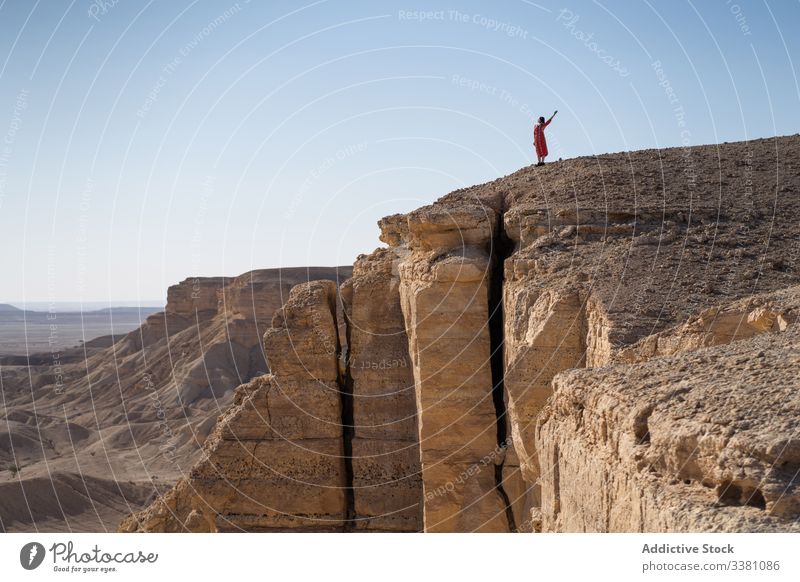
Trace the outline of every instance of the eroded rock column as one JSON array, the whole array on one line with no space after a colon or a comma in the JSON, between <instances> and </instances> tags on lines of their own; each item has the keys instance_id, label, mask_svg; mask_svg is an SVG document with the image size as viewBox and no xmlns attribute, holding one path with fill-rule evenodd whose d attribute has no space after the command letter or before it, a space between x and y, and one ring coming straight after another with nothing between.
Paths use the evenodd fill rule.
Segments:
<instances>
[{"instance_id":1,"label":"eroded rock column","mask_svg":"<svg viewBox=\"0 0 800 582\"><path fill-rule=\"evenodd\" d=\"M340 382L337 358L339 350L335 313L336 284L330 281L315 281L294 287L285 306L276 315L263 340L272 374L261 376L237 389L233 406L220 418L204 446L204 458L193 467L190 476L144 511L127 518L120 526L121 531L236 531L341 530L345 525L347 514L346 492L348 487L344 458Z\"/></svg>"},{"instance_id":2,"label":"eroded rock column","mask_svg":"<svg viewBox=\"0 0 800 582\"><path fill-rule=\"evenodd\" d=\"M498 211L488 205L472 204L449 208L427 207L408 215L404 221L391 218L383 223L384 241L398 243L398 236L408 247L409 253L400 264L400 292L414 374L419 425L419 437L424 489L424 519L426 531L509 531L505 502L498 492L495 479L495 465L502 463L505 452L497 443L497 419L492 396L491 345L488 321L492 238L498 222Z\"/></svg>"},{"instance_id":3,"label":"eroded rock column","mask_svg":"<svg viewBox=\"0 0 800 582\"><path fill-rule=\"evenodd\" d=\"M401 308L397 267L400 258L390 249L378 249L370 255L360 257L355 264L353 278L344 283L341 289L347 323L349 352L346 372L352 387L353 424L352 455L354 508L353 526L356 530L383 531L422 531L422 481L420 467L413 370Z\"/></svg>"}]
</instances>

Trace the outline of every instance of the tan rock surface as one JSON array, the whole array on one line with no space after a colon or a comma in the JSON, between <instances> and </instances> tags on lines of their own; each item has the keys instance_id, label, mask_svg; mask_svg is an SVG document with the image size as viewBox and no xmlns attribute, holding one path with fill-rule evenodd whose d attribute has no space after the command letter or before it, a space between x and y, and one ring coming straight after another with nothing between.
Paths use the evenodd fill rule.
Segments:
<instances>
[{"instance_id":1,"label":"tan rock surface","mask_svg":"<svg viewBox=\"0 0 800 582\"><path fill-rule=\"evenodd\" d=\"M187 279L175 285L169 287L167 295L167 304L165 310L167 314L181 315L185 317L193 317L197 314L204 316L208 314L216 314L218 310L218 294L224 287L227 280L223 277L196 277Z\"/></svg>"},{"instance_id":2,"label":"tan rock surface","mask_svg":"<svg viewBox=\"0 0 800 582\"><path fill-rule=\"evenodd\" d=\"M488 318L491 280L493 238L498 226L498 212L491 204L500 202L496 197L488 203L480 199L455 207L426 207L407 215L405 224L396 218L385 221L384 239L401 242L404 255L400 266L400 293L415 381L424 492L425 531L509 531L511 526L506 515L506 502L497 489L496 464L501 472L505 450L498 446L498 420L492 393L491 342Z\"/></svg>"},{"instance_id":3,"label":"tan rock surface","mask_svg":"<svg viewBox=\"0 0 800 582\"><path fill-rule=\"evenodd\" d=\"M537 416L552 392L551 380L558 372L572 368L606 366L609 362L700 347L758 333L774 316L776 328L794 315L779 316L766 299L768 313L754 313L755 304L744 315L752 321L738 327L742 306L714 317L722 303L797 283L798 248L790 242L795 228L788 217L799 215L795 198L783 196L773 217L775 167L783 177L782 192L798 186L790 175L798 160L798 139L784 137L774 142L740 143L686 150L646 151L569 161L531 170L523 170L490 185L504 196L504 227L514 247L504 264L505 350L505 383L512 436L525 479L534 487L530 504L537 505L537 451L533 434ZM695 334L669 331L699 312L691 326ZM469 190L444 198L442 203L466 202ZM676 173L689 159L696 173L693 177ZM698 171L712 167L726 178L720 184L711 173ZM750 192L733 186L750 183Z\"/></svg>"},{"instance_id":4,"label":"tan rock surface","mask_svg":"<svg viewBox=\"0 0 800 582\"><path fill-rule=\"evenodd\" d=\"M347 318L348 371L351 382L353 414L352 456L354 507L355 514L353 524L356 530L383 531L421 531L423 527L422 516L422 485L413 372L400 302L398 265L399 257L389 249L378 249L370 255L359 257L354 266L353 277L342 285L341 293Z\"/></svg>"},{"instance_id":5,"label":"tan rock surface","mask_svg":"<svg viewBox=\"0 0 800 582\"><path fill-rule=\"evenodd\" d=\"M142 326L110 345L87 342L85 348L38 357L45 364L0 367L5 408L0 431L0 469L16 463L21 469L18 479L8 471L0 470L0 530L79 531L115 530L122 516L146 506L154 496L170 487L196 463L217 416L229 407L235 387L268 371L261 338L294 285L312 278L347 278L351 267L333 268L310 267L293 269L270 269L253 271L234 278L191 278L169 289L167 311L150 316ZM25 498L32 500L29 508L24 502Z\"/></svg>"},{"instance_id":6,"label":"tan rock surface","mask_svg":"<svg viewBox=\"0 0 800 582\"><path fill-rule=\"evenodd\" d=\"M296 286L291 290L287 303L276 314L263 339L272 374L257 378L238 389L234 405L220 419L204 447L204 457L176 487L141 513L130 516L120 526L121 531L131 531L332 530L343 528L347 518L346 483L338 361L340 348L335 316L336 284L330 281L315 281Z\"/></svg>"},{"instance_id":7,"label":"tan rock surface","mask_svg":"<svg viewBox=\"0 0 800 582\"><path fill-rule=\"evenodd\" d=\"M538 453L534 436L536 419L552 393L551 379L559 372L576 367L596 367L627 358L644 357L719 343L788 325L794 313L769 302L716 315L719 305L759 293L775 291L799 282L796 220L800 214L797 197L800 142L797 136L752 142L659 151L648 150L569 160L539 168L527 168L494 182L453 192L432 205L404 216L391 216L381 221L382 239L394 247L412 251L404 261L404 302L413 354L418 350L416 336L425 318L408 319L415 310L409 299L454 271L461 280L483 270L487 276L503 262L504 379L509 421L516 457L528 487L521 487L528 499L511 500L524 507L538 506ZM478 367L447 358L435 365L436 378L470 378ZM460 313L450 314L458 333L473 337L481 317L476 309L471 328ZM440 425L473 409L471 403L461 403L436 420ZM486 233L493 212L502 215L503 232ZM694 315L693 334L673 331ZM435 344L451 343L435 328L432 336L445 340ZM469 306L469 299L462 297L452 302ZM479 248L481 244L493 246L494 252ZM421 411L424 434L426 410ZM418 375L417 388L426 386Z\"/></svg>"},{"instance_id":8,"label":"tan rock surface","mask_svg":"<svg viewBox=\"0 0 800 582\"><path fill-rule=\"evenodd\" d=\"M536 443L542 469L542 515L544 531L731 531L800 531L800 484L796 478L800 467L800 445L797 420L800 410L798 370L800 366L800 326L794 325L781 334L765 334L746 340L635 364L567 372L555 377L555 394L538 420Z\"/></svg>"},{"instance_id":9,"label":"tan rock surface","mask_svg":"<svg viewBox=\"0 0 800 582\"><path fill-rule=\"evenodd\" d=\"M629 363L644 361L653 357L674 354L749 338L765 332L781 332L800 319L800 286L794 286L776 292L751 296L725 305L711 307L692 317L684 324L647 337L615 353L613 358L614 362Z\"/></svg>"}]
</instances>

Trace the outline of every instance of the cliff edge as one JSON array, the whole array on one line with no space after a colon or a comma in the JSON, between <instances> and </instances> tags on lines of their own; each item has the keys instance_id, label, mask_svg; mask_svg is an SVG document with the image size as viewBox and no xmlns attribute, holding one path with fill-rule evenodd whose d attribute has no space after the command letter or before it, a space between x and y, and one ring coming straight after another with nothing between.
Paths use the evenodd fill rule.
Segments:
<instances>
[{"instance_id":1,"label":"cliff edge","mask_svg":"<svg viewBox=\"0 0 800 582\"><path fill-rule=\"evenodd\" d=\"M237 467L304 466L308 447L277 446L273 435L259 448L222 437L250 395L223 417L206 446L208 457L159 502L122 523L125 531L220 531L228 529L272 529L526 532L549 531L797 531L799 518L797 441L798 335L800 136L737 143L612 154L525 168L493 182L453 192L424 208L380 220L382 248L356 261L353 279L337 289L328 284L324 301L284 306L307 323L301 328L277 317L265 337L267 359L287 357L271 340L278 331L301 339L331 337L334 323L312 314L341 312L343 325L325 350L324 361L338 363L338 376L311 373L296 398L311 398L323 384L338 393L338 424L305 401L292 413L252 402L270 415L246 429L266 430L279 423L338 430L327 436L325 479L303 473L294 487L257 476L259 497L255 505ZM255 379L241 394L259 394L282 377L273 370L273 376ZM208 495L207 468L224 451L226 461L213 479L214 495ZM296 358L323 357L304 340L296 343ZM288 432L285 443L307 437Z\"/></svg>"}]
</instances>

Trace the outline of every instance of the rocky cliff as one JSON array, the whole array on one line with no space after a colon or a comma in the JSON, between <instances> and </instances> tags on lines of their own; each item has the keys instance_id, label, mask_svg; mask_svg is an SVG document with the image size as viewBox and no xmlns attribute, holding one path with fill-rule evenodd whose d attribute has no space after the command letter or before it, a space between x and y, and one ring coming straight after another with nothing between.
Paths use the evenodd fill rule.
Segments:
<instances>
[{"instance_id":1,"label":"rocky cliff","mask_svg":"<svg viewBox=\"0 0 800 582\"><path fill-rule=\"evenodd\" d=\"M352 279L343 284L340 296L334 283L317 281L295 286L263 337L271 371L238 388L233 406L221 417L204 447L204 457L177 486L146 510L125 520L122 531L294 531L418 531L422 528L421 495L414 386L399 301L396 256L385 250L357 260ZM347 322L344 338L337 321L343 315ZM344 302L337 310L337 299Z\"/></svg>"},{"instance_id":2,"label":"rocky cliff","mask_svg":"<svg viewBox=\"0 0 800 582\"><path fill-rule=\"evenodd\" d=\"M233 406L221 417L205 445L203 458L192 470L190 476L147 511L145 516L123 523L123 530L139 527L161 531L291 530L300 529L326 530L343 527L348 517L347 489L342 420L342 395L338 362L340 347L335 315L336 285L329 281L318 281L294 287L284 307L275 316L272 329L265 334L265 345L269 351L270 372L237 389Z\"/></svg>"},{"instance_id":3,"label":"rocky cliff","mask_svg":"<svg viewBox=\"0 0 800 582\"><path fill-rule=\"evenodd\" d=\"M354 266L353 277L342 285L341 292L346 320L346 344L348 348L344 371L344 385L347 400L345 410L351 410L344 423L352 466L353 526L356 530L387 531L420 531L422 527L422 507L420 501L422 489L419 461L419 443L414 379L406 332L400 303L398 266L401 259L390 249L379 249L370 255L359 257Z\"/></svg>"},{"instance_id":4,"label":"rocky cliff","mask_svg":"<svg viewBox=\"0 0 800 582\"><path fill-rule=\"evenodd\" d=\"M572 371L556 376L553 395L538 419L535 441L541 467L542 495L541 511L543 531L597 532L616 531L800 531L800 481L800 443L797 432L800 355L800 326L792 325L783 333L765 334L735 343L652 360L632 366L618 365L591 370Z\"/></svg>"},{"instance_id":5,"label":"rocky cliff","mask_svg":"<svg viewBox=\"0 0 800 582\"><path fill-rule=\"evenodd\" d=\"M115 528L122 516L149 503L195 464L217 416L231 405L235 388L269 371L261 338L293 287L305 281L321 279L341 281L351 277L350 266L255 270L236 277L190 278L168 288L166 311L149 316L141 327L109 345L87 342L82 348L63 352L56 351L35 356L30 366L0 366L4 408L0 423L0 469L16 465L20 472L0 471L0 530L41 530L102 531Z\"/></svg>"},{"instance_id":6,"label":"rocky cliff","mask_svg":"<svg viewBox=\"0 0 800 582\"><path fill-rule=\"evenodd\" d=\"M298 486L285 488L262 476L260 496L303 527L406 531L788 531L798 519L796 432L798 375L797 288L800 278L799 245L800 138L796 136L730 144L605 155L528 168L487 184L456 191L421 209L380 220L381 240L389 246L357 260L353 277L332 300L343 308L328 310L341 332L321 356L303 337L330 337L333 322L312 317L324 309L289 302L284 309L298 310L310 332L276 318L265 337L267 358L286 358L286 348L270 344L277 332L299 337L296 358L338 363L339 424L310 407L308 413L284 412L288 422L313 430L336 428L329 437L331 463L324 481L303 469L308 448L272 450L272 437L256 451L241 444L222 464L212 501L203 493L208 465L203 462L163 500L122 524L126 531L224 530L230 522L243 529L282 529L284 522L232 518L231 503L248 516L260 515L236 483L261 463L297 463ZM232 449L223 434L241 411L236 406L223 417L205 448L212 460ZM342 492L344 510L337 500L321 511L306 484ZM281 371L241 389L240 406L265 386L280 381ZM246 421L261 431L280 419L264 400L269 420ZM310 375L315 382L331 386L331 377ZM300 389L308 397L317 392L313 382ZM296 500L293 495L308 498L309 509ZM208 507L199 511L196 494Z\"/></svg>"}]
</instances>

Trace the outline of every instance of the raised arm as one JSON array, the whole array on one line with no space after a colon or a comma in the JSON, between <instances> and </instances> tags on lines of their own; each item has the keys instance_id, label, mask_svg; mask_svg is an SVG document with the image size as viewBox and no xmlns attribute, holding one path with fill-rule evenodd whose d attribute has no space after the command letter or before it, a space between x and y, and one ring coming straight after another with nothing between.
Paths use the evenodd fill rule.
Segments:
<instances>
[{"instance_id":1,"label":"raised arm","mask_svg":"<svg viewBox=\"0 0 800 582\"><path fill-rule=\"evenodd\" d=\"M550 123L553 119L557 113L558 111L556 110L550 118L546 121L545 126L549 125Z\"/></svg>"}]
</instances>

